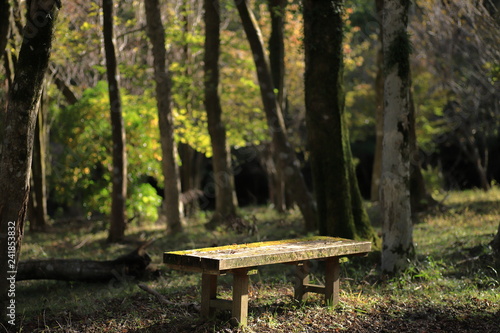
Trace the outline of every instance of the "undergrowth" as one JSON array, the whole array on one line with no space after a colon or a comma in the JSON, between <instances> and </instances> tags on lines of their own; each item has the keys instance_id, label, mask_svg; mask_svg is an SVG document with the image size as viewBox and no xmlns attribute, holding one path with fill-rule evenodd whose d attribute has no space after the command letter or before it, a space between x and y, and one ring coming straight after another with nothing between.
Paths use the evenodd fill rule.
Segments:
<instances>
[{"instance_id":1,"label":"undergrowth","mask_svg":"<svg viewBox=\"0 0 500 333\"><path fill-rule=\"evenodd\" d=\"M113 259L132 250L140 244L155 237L155 241L147 250L162 272L160 277L143 282L174 303L163 305L153 296L139 289L135 280L112 281L108 283L93 283L46 281L18 281L16 295L18 332L317 332L347 331L352 332L493 332L500 327L500 273L495 269L489 245L500 222L500 189L495 188L489 192L471 191L450 193L444 202L445 207L420 216L413 232L418 257L402 275L383 281L379 273L380 253L375 252L364 258L350 258L342 264L340 303L333 307L324 307L320 296L311 294L304 303L293 300L293 274L290 267L285 265L264 266L251 278L248 328L231 327L229 312L219 312L213 320L203 320L199 318L200 275L169 270L161 265L162 252L247 242L301 237L302 224L298 211L281 215L266 207L252 207L241 211L242 216L254 224L250 233L239 233L223 230L207 231L203 226L209 216L188 220L184 235L165 236L165 226L149 224L131 226L127 229L128 241L117 245L106 245L106 224L100 221L73 221L53 224L50 231L45 233L26 233L21 259L77 258L100 260ZM231 298L231 275L220 278L219 293L221 297ZM313 264L312 276L320 283L323 278L321 264Z\"/></svg>"}]
</instances>

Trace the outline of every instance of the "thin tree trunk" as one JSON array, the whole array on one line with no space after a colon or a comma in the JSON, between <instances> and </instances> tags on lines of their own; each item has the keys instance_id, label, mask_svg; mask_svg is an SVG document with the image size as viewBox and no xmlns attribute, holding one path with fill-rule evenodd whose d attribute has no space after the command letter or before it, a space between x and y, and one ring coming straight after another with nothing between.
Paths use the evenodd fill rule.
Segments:
<instances>
[{"instance_id":1,"label":"thin tree trunk","mask_svg":"<svg viewBox=\"0 0 500 333\"><path fill-rule=\"evenodd\" d=\"M54 26L54 20L59 12L55 1L33 1L29 3L27 18L28 22L24 34L23 43L19 54L13 88L9 90L8 105L4 126L3 151L0 162L0 234L5 236L0 238L0 303L0 322L9 325L15 325L15 299L11 292L11 284L15 279L28 203L29 191L30 171L37 114L37 108L42 88L42 84L50 56Z\"/></svg>"},{"instance_id":2,"label":"thin tree trunk","mask_svg":"<svg viewBox=\"0 0 500 333\"><path fill-rule=\"evenodd\" d=\"M193 216L200 208L206 208L206 201L201 201L198 199L203 199L201 188L201 174L205 164L205 159L204 155L198 152L187 144L181 143L179 145L179 155L182 162L179 170L182 188L181 196L184 206L184 212L186 216Z\"/></svg>"},{"instance_id":3,"label":"thin tree trunk","mask_svg":"<svg viewBox=\"0 0 500 333\"><path fill-rule=\"evenodd\" d=\"M375 80L375 99L376 139L372 174L370 198L373 201L379 201L380 180L382 165L382 152L383 132L384 120L383 116L384 110L384 88L383 65L383 58L382 45L383 41L382 22L383 0L375 0L377 16L380 24L380 32L378 38L380 45L380 47L377 52L376 64L377 66L377 72Z\"/></svg>"},{"instance_id":4,"label":"thin tree trunk","mask_svg":"<svg viewBox=\"0 0 500 333\"><path fill-rule=\"evenodd\" d=\"M234 188L234 177L231 166L231 159L230 150L226 140L226 130L222 118L222 111L218 91L219 77L220 31L219 0L204 0L205 18L205 48L204 61L205 83L205 96L204 103L207 114L208 129L211 140L212 150L213 175L215 184L215 213L208 226L213 227L236 215L237 198Z\"/></svg>"},{"instance_id":5,"label":"thin tree trunk","mask_svg":"<svg viewBox=\"0 0 500 333\"><path fill-rule=\"evenodd\" d=\"M125 231L125 223L126 221L125 210L127 191L127 159L125 141L125 128L122 113L120 92L119 89L119 76L115 51L113 27L113 9L114 5L112 0L103 0L103 31L107 73L109 92L113 147L112 152L113 166L112 177L112 194L111 221L108 237L108 242L118 242L123 240Z\"/></svg>"},{"instance_id":6,"label":"thin tree trunk","mask_svg":"<svg viewBox=\"0 0 500 333\"><path fill-rule=\"evenodd\" d=\"M305 229L311 231L317 229L317 210L315 201L307 188L306 184L300 169L300 163L296 156L295 151L287 137L281 108L277 101L276 95L273 90L274 86L270 70L269 59L264 50L261 34L254 16L250 10L247 1L235 0L236 5L253 54L255 65L256 65L261 94L269 130L271 132L272 142L276 150L276 154L274 157L276 165L283 170L286 176L286 182L289 186L290 193L294 196L294 200L299 207L305 222Z\"/></svg>"},{"instance_id":7,"label":"thin tree trunk","mask_svg":"<svg viewBox=\"0 0 500 333\"><path fill-rule=\"evenodd\" d=\"M269 41L269 54L271 74L273 79L274 87L277 91L277 101L280 106L283 113L286 114L286 105L285 68L284 21L284 16L287 4L287 0L268 0L268 5L271 16L271 35ZM286 188L284 170L279 168L275 168L276 172L272 174L273 179L268 180L273 187L273 196L270 197L275 208L279 212L285 212L287 207L286 202ZM276 155L276 149L272 143L271 146L272 156Z\"/></svg>"},{"instance_id":8,"label":"thin tree trunk","mask_svg":"<svg viewBox=\"0 0 500 333\"><path fill-rule=\"evenodd\" d=\"M71 89L61 77L57 71L52 71L51 74L54 78L54 82L56 86L65 99L68 105L72 105L78 102L78 99L75 94Z\"/></svg>"},{"instance_id":9,"label":"thin tree trunk","mask_svg":"<svg viewBox=\"0 0 500 333\"><path fill-rule=\"evenodd\" d=\"M285 192L285 185L282 177L278 175L279 169L276 165L273 156L275 156L275 153L272 147L272 143L265 143L262 147L259 152L260 163L263 168L267 178L268 186L269 200L270 202L278 212L282 213L286 211ZM282 172L279 173L283 174Z\"/></svg>"},{"instance_id":10,"label":"thin tree trunk","mask_svg":"<svg viewBox=\"0 0 500 333\"><path fill-rule=\"evenodd\" d=\"M480 181L481 189L486 192L490 190L491 186L488 180L487 173L487 166L486 159L483 159L479 151L477 140L473 139L468 140L471 147L472 154L469 155L469 160L470 158L475 167ZM487 153L484 154L487 155Z\"/></svg>"},{"instance_id":11,"label":"thin tree trunk","mask_svg":"<svg viewBox=\"0 0 500 333\"><path fill-rule=\"evenodd\" d=\"M343 26L343 0L328 2L305 0L303 4L304 28L304 41L306 68L305 74L306 112L310 158L319 217L319 229L321 234L356 239L360 238L373 239L375 234L371 227L367 214L364 208L355 173L344 110L342 34Z\"/></svg>"},{"instance_id":12,"label":"thin tree trunk","mask_svg":"<svg viewBox=\"0 0 500 333\"><path fill-rule=\"evenodd\" d=\"M424 179L421 170L421 163L416 134L415 104L413 98L413 93L410 87L409 98L409 129L410 151L410 199L412 216L416 216L416 213L424 211L429 207L437 205L437 203L427 191ZM411 86L411 79L410 84Z\"/></svg>"},{"instance_id":13,"label":"thin tree trunk","mask_svg":"<svg viewBox=\"0 0 500 333\"><path fill-rule=\"evenodd\" d=\"M147 33L153 48L155 80L156 82L156 93L163 159L162 160L162 166L164 177L164 210L167 221L167 228L168 232L175 233L182 231L182 204L180 201L180 183L178 166L176 160L177 152L174 137L174 128L172 110L171 83L167 63L165 43L165 35L163 25L161 18L161 8L158 0L145 0L145 8L147 24Z\"/></svg>"},{"instance_id":14,"label":"thin tree trunk","mask_svg":"<svg viewBox=\"0 0 500 333\"><path fill-rule=\"evenodd\" d=\"M384 4L383 25L383 44L385 72L384 97L385 102L384 119L384 131L381 188L381 199L383 222L382 272L388 274L396 274L408 267L408 260L412 258L414 254L412 235L412 229L409 185L410 181L410 141L409 137L410 97L410 65L409 61L410 47L409 37L407 31L409 1L391 0L385 0Z\"/></svg>"},{"instance_id":15,"label":"thin tree trunk","mask_svg":"<svg viewBox=\"0 0 500 333\"><path fill-rule=\"evenodd\" d=\"M30 225L30 231L43 231L46 229L48 216L47 213L46 175L46 124L45 120L47 116L47 102L48 104L46 89L44 87L39 104L39 108L34 138L34 145L32 165L32 184L30 200L31 200L29 219Z\"/></svg>"},{"instance_id":16,"label":"thin tree trunk","mask_svg":"<svg viewBox=\"0 0 500 333\"><path fill-rule=\"evenodd\" d=\"M278 103L284 112L286 105L285 69L285 63L284 59L285 55L284 34L284 18L287 2L286 0L268 0L268 5L271 15L271 35L269 41L269 55L271 72L274 84L274 88L278 90L277 99Z\"/></svg>"}]
</instances>

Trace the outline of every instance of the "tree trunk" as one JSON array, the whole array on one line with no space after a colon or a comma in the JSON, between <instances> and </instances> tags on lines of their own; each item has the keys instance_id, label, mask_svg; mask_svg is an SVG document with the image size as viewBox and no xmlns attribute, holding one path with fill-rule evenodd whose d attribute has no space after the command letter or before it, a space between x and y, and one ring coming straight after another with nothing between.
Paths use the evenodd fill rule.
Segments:
<instances>
[{"instance_id":1,"label":"tree trunk","mask_svg":"<svg viewBox=\"0 0 500 333\"><path fill-rule=\"evenodd\" d=\"M286 207L285 186L282 176L279 175L279 173L284 176L282 172L279 172L279 167L278 169L273 158L275 154L272 147L272 143L265 143L259 151L259 160L262 167L266 175L268 186L269 201L274 207L278 212L283 213L286 211Z\"/></svg>"},{"instance_id":2,"label":"tree trunk","mask_svg":"<svg viewBox=\"0 0 500 333\"><path fill-rule=\"evenodd\" d=\"M413 93L410 87L409 97L409 124L410 158L410 199L412 216L419 212L425 211L429 207L437 205L437 203L427 191L424 179L421 170L421 163L419 151L417 143L416 130L415 107L413 99ZM410 81L410 85L411 87L411 79Z\"/></svg>"},{"instance_id":3,"label":"tree trunk","mask_svg":"<svg viewBox=\"0 0 500 333\"><path fill-rule=\"evenodd\" d=\"M0 162L0 234L4 235L0 240L0 306L0 322L9 325L15 325L15 299L11 287L14 282L21 245L28 202L29 192L30 171L37 114L37 107L41 93L43 80L48 64L52 43L54 20L58 13L58 9L55 1L33 1L29 3L27 18L28 22L24 34L22 47L19 54L13 88L9 90L8 105L4 126L3 151Z\"/></svg>"},{"instance_id":4,"label":"tree trunk","mask_svg":"<svg viewBox=\"0 0 500 333\"><path fill-rule=\"evenodd\" d=\"M129 253L114 260L104 261L100 261L76 259L63 259L33 260L23 261L19 263L17 277L17 281L28 280L48 279L52 280L73 281L99 282L108 281L115 279L120 280L134 277L138 278L143 276L152 268L150 267L151 259L141 246L140 248Z\"/></svg>"},{"instance_id":5,"label":"tree trunk","mask_svg":"<svg viewBox=\"0 0 500 333\"><path fill-rule=\"evenodd\" d=\"M315 201L307 188L306 184L300 169L300 163L296 156L294 149L288 140L285 129L283 117L281 108L277 101L276 96L273 90L274 86L270 70L269 59L264 50L261 34L254 16L248 6L247 0L243 1L235 0L236 5L248 40L251 47L257 71L261 94L269 130L272 137L272 143L276 149L276 153L274 157L276 165L284 171L286 178L286 182L289 186L289 190L298 206L305 221L305 229L311 231L317 229L317 210Z\"/></svg>"},{"instance_id":6,"label":"tree trunk","mask_svg":"<svg viewBox=\"0 0 500 333\"><path fill-rule=\"evenodd\" d=\"M268 0L268 5L271 16L271 35L269 41L269 52L270 66L274 87L277 91L277 101L280 106L283 113L286 114L286 108L287 104L286 99L285 74L285 63L284 59L285 55L284 34L284 16L287 4L287 0ZM287 208L286 201L286 191L285 176L282 168L275 168L276 172L272 174L273 178L268 181L273 184L273 196L270 197L275 208L278 212L285 212ZM275 148L271 143L271 151L273 156L277 153Z\"/></svg>"},{"instance_id":7,"label":"tree trunk","mask_svg":"<svg viewBox=\"0 0 500 333\"><path fill-rule=\"evenodd\" d=\"M383 226L382 273L395 274L405 269L408 265L408 260L414 256L410 200L410 165L409 161L410 153L409 125L410 109L410 100L409 56L411 47L407 30L409 1L387 0L384 3L383 26L383 45L385 72L384 97L385 104L384 117L384 131L381 188L381 201Z\"/></svg>"},{"instance_id":8,"label":"tree trunk","mask_svg":"<svg viewBox=\"0 0 500 333\"><path fill-rule=\"evenodd\" d=\"M204 209L207 205L206 201L201 201L198 199L204 199L201 189L201 176L206 164L206 159L204 155L198 152L187 144L181 143L179 145L179 155L182 162L179 170L182 188L181 189L181 200L184 205L184 212L186 216L193 216L200 208Z\"/></svg>"},{"instance_id":9,"label":"tree trunk","mask_svg":"<svg viewBox=\"0 0 500 333\"><path fill-rule=\"evenodd\" d=\"M75 94L62 78L61 78L59 73L56 71L52 71L51 74L54 78L54 82L56 86L65 99L68 105L72 105L78 102L78 99Z\"/></svg>"},{"instance_id":10,"label":"tree trunk","mask_svg":"<svg viewBox=\"0 0 500 333\"><path fill-rule=\"evenodd\" d=\"M468 140L472 154L468 155L473 164L476 169L480 182L481 189L486 192L490 190L491 186L488 180L487 173L487 158L482 157L479 151L479 145L476 139L470 134L465 136L470 138L472 138ZM485 147L485 156L487 156L487 150Z\"/></svg>"},{"instance_id":11,"label":"tree trunk","mask_svg":"<svg viewBox=\"0 0 500 333\"><path fill-rule=\"evenodd\" d=\"M126 221L125 210L127 191L127 163L125 131L124 121L122 115L121 100L119 88L119 76L115 51L113 27L113 0L103 0L102 8L103 10L103 28L104 44L109 93L113 148L112 151L113 167L112 176L112 194L111 221L108 237L108 242L118 242L123 240L125 231L125 223Z\"/></svg>"},{"instance_id":12,"label":"tree trunk","mask_svg":"<svg viewBox=\"0 0 500 333\"><path fill-rule=\"evenodd\" d=\"M46 171L46 122L48 102L47 97L46 88L44 88L40 100L34 139L34 145L32 165L32 183L30 201L31 200L29 217L30 227L30 231L43 231L46 229L48 216L47 211Z\"/></svg>"},{"instance_id":13,"label":"tree trunk","mask_svg":"<svg viewBox=\"0 0 500 333\"><path fill-rule=\"evenodd\" d=\"M232 171L230 149L226 140L226 132L224 124L222 120L222 111L218 93L219 77L220 31L219 0L204 0L205 18L205 48L204 61L205 83L205 96L204 103L207 114L208 129L211 140L212 151L213 175L215 186L215 202L216 206L213 218L209 223L209 227L214 227L229 218L233 218L236 214L237 201L234 186L234 176Z\"/></svg>"},{"instance_id":14,"label":"tree trunk","mask_svg":"<svg viewBox=\"0 0 500 333\"><path fill-rule=\"evenodd\" d=\"M383 116L384 110L384 88L383 65L383 58L382 45L383 41L382 22L383 0L375 0L377 16L380 24L380 32L378 36L380 47L377 52L376 64L377 70L375 81L375 104L376 134L376 138L373 167L372 171L371 190L370 197L371 201L379 201L380 180L382 165L382 152L383 132L384 120Z\"/></svg>"},{"instance_id":15,"label":"tree trunk","mask_svg":"<svg viewBox=\"0 0 500 333\"><path fill-rule=\"evenodd\" d=\"M287 2L286 0L268 0L268 4L271 15L271 35L269 41L269 52L270 66L274 87L278 91L277 98L278 103L284 112L286 105L285 68L285 63L284 59L285 55L284 34L284 18Z\"/></svg>"},{"instance_id":16,"label":"tree trunk","mask_svg":"<svg viewBox=\"0 0 500 333\"><path fill-rule=\"evenodd\" d=\"M374 233L363 205L354 169L345 117L343 83L343 66L342 39L343 22L342 18L343 8L343 0L328 2L308 0L303 2L305 59L306 63L305 80L306 114L311 166L318 209L320 234L355 239L374 239Z\"/></svg>"},{"instance_id":17,"label":"tree trunk","mask_svg":"<svg viewBox=\"0 0 500 333\"><path fill-rule=\"evenodd\" d=\"M158 0L145 0L145 7L147 26L147 33L152 45L154 60L154 67L156 86L156 93L161 140L162 154L162 168L164 176L164 210L167 223L167 230L171 233L177 233L183 231L182 222L182 204L180 201L180 183L178 166L176 160L177 153L174 138L174 129L172 109L171 83L167 63L165 43L165 35L163 25L161 18L161 8Z\"/></svg>"}]
</instances>

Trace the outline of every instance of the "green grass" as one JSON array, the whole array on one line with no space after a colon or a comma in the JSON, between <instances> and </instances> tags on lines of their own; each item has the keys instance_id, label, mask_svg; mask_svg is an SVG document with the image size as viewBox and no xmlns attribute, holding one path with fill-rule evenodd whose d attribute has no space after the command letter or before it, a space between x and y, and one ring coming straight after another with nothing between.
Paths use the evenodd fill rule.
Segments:
<instances>
[{"instance_id":1,"label":"green grass","mask_svg":"<svg viewBox=\"0 0 500 333\"><path fill-rule=\"evenodd\" d=\"M311 295L304 303L293 301L293 274L290 267L285 265L266 266L259 270L259 274L251 277L249 323L247 332L329 332L333 331L374 332L411 332L420 331L473 332L492 332L500 326L500 276L494 267L489 245L500 223L500 188L494 188L491 192L471 191L450 193L443 202L446 208L421 215L414 229L417 257L408 270L395 279L381 280L379 274L379 252L364 258L353 258L342 264L340 303L334 307L324 307L320 295ZM164 226L153 225L131 226L127 229L128 240L124 245L106 245L106 227L102 222L80 221L53 225L51 232L40 234L26 233L22 253L22 259L79 258L102 260L115 258L134 249L140 243L156 238L148 252L163 271L162 276L146 283L180 306L162 305L151 295L139 289L134 281L116 281L108 283L88 283L45 281L26 281L18 283L16 296L19 330L24 332L236 332L243 329L231 327L229 313L221 312L211 321L201 320L196 309L200 293L201 275L168 270L161 266L162 252L237 243L301 237L302 223L297 211L283 216L267 208L255 207L241 211L246 219L256 221L257 231L251 235L219 230L209 232L202 226L207 217L188 220L185 235L165 236ZM220 278L219 292L222 297L230 298L231 292L231 276ZM323 278L321 265L314 265L313 275L320 283Z\"/></svg>"}]
</instances>

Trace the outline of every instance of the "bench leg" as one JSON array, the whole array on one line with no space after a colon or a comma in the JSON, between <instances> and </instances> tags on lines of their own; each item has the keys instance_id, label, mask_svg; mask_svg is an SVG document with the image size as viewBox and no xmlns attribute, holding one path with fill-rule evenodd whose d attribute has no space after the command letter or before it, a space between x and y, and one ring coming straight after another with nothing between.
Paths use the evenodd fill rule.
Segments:
<instances>
[{"instance_id":1,"label":"bench leg","mask_svg":"<svg viewBox=\"0 0 500 333\"><path fill-rule=\"evenodd\" d=\"M236 323L242 326L247 326L248 304L248 292L249 278L247 269L242 269L240 270L236 270L233 275L233 289L232 312L232 316Z\"/></svg>"},{"instance_id":2,"label":"bench leg","mask_svg":"<svg viewBox=\"0 0 500 333\"><path fill-rule=\"evenodd\" d=\"M217 275L207 274L202 274L202 285L201 308L201 315L206 318L210 317L214 315L215 309L210 306L210 301L216 298L217 294Z\"/></svg>"},{"instance_id":3,"label":"bench leg","mask_svg":"<svg viewBox=\"0 0 500 333\"><path fill-rule=\"evenodd\" d=\"M325 284L325 301L327 305L336 305L339 301L339 276L340 270L339 259L340 258L336 257L326 259Z\"/></svg>"},{"instance_id":4,"label":"bench leg","mask_svg":"<svg viewBox=\"0 0 500 333\"><path fill-rule=\"evenodd\" d=\"M309 284L309 275L311 263L308 260L297 265L295 275L296 273L296 279L294 291L294 298L299 301L303 301L305 298L307 292L306 285Z\"/></svg>"}]
</instances>

